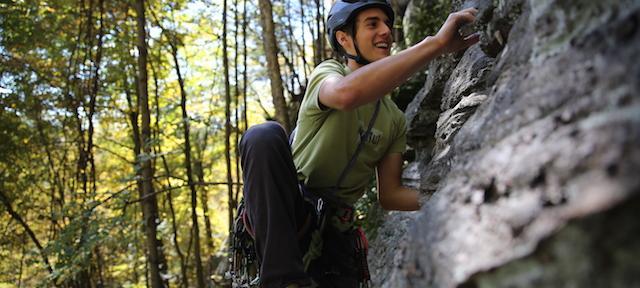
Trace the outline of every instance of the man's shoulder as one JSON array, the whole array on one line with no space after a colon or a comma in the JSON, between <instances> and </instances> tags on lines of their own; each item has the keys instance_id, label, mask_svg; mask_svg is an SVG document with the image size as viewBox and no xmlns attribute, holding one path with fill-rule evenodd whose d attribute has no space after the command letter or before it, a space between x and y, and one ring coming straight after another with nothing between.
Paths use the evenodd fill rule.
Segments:
<instances>
[{"instance_id":1,"label":"man's shoulder","mask_svg":"<svg viewBox=\"0 0 640 288\"><path fill-rule=\"evenodd\" d=\"M388 94L380 98L380 99L383 110L386 110L386 113L390 113L393 115L397 115L399 114L404 115L404 112L401 111L397 105L392 99L390 94Z\"/></svg>"},{"instance_id":2,"label":"man's shoulder","mask_svg":"<svg viewBox=\"0 0 640 288\"><path fill-rule=\"evenodd\" d=\"M346 74L346 65L334 59L329 59L322 62L317 66L316 66L314 70L314 74L324 73L329 72L333 72L338 73L343 75Z\"/></svg>"},{"instance_id":3,"label":"man's shoulder","mask_svg":"<svg viewBox=\"0 0 640 288\"><path fill-rule=\"evenodd\" d=\"M347 69L345 65L334 59L329 59L322 62L314 68L309 78L308 86L305 95L303 102L303 107L305 102L315 101L309 104L317 107L317 97L321 85L324 80L334 75L339 75L343 76L347 74Z\"/></svg>"}]
</instances>

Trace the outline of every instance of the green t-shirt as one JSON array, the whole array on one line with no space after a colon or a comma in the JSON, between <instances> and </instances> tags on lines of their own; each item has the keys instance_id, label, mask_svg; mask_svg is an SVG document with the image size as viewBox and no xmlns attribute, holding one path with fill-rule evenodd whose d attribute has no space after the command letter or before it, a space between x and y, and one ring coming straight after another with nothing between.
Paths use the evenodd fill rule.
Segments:
<instances>
[{"instance_id":1,"label":"green t-shirt","mask_svg":"<svg viewBox=\"0 0 640 288\"><path fill-rule=\"evenodd\" d=\"M359 142L360 134L365 132L375 109L375 102L361 106L351 111L341 111L333 109L321 109L319 101L319 92L321 84L328 76L336 74L346 76L350 71L346 66L335 60L327 60L316 67L310 77L309 83L302 103L299 112L296 135L293 144L293 157L300 178L304 180L307 187L312 190L324 190L335 185L341 173L355 151ZM367 185L374 174L375 168L381 159L387 154L404 152L406 147L406 121L403 114L388 95L382 98L379 112L374 125L366 142L355 163L340 186L336 196L346 203L352 204L361 197Z\"/></svg>"}]
</instances>

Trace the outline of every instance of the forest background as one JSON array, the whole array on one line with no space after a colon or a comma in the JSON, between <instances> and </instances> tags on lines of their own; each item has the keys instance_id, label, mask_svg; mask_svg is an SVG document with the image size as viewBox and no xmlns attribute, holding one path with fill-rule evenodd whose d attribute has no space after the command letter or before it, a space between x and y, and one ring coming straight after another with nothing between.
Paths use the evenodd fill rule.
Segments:
<instances>
[{"instance_id":1,"label":"forest background","mask_svg":"<svg viewBox=\"0 0 640 288\"><path fill-rule=\"evenodd\" d=\"M298 107L305 90L307 78L314 66L333 55L325 37L324 23L331 1L311 0L185 0L181 1L105 0L0 0L0 287L62 286L67 287L160 287L164 286L203 287L221 284L215 269L226 260L225 243L235 208L241 195L242 183L236 144L248 126L268 120L277 120L289 130L294 125ZM396 50L405 48L400 21L395 21Z\"/></svg>"}]
</instances>

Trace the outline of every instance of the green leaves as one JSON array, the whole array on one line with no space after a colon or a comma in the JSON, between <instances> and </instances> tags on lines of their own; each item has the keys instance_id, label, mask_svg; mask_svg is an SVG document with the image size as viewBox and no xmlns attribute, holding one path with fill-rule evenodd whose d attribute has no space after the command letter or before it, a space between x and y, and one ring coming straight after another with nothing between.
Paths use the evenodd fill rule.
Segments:
<instances>
[{"instance_id":1,"label":"green leaves","mask_svg":"<svg viewBox=\"0 0 640 288\"><path fill-rule=\"evenodd\" d=\"M63 286L87 278L95 282L101 269L108 286L144 283L145 255L142 210L136 201L141 198L136 186L141 178L140 162L150 160L155 171L152 182L157 193L161 236L164 243L177 243L165 248L170 275L178 275L181 260L174 246L194 255L184 159L184 124L188 122L195 160L199 167L198 192L206 190L209 199L198 199L197 220L205 223L203 201L207 206L211 233L208 246L203 251L204 260L222 246L228 229L225 186L210 183L226 183L225 149L223 132L225 128L225 105L222 65L222 7L210 1L189 0L171 1L158 0L146 1L148 41L149 103L151 110L151 137L145 145L152 148L149 153L139 153L143 147L136 147L134 132L140 134L140 121L135 15L131 1L85 0L0 0L0 87L10 91L0 90L0 185L16 211L33 231L36 239L41 243L53 269L49 272L33 242L22 227L0 207L0 285L22 281L23 286ZM244 1L229 1L227 23L230 82L229 88L234 97L231 131L239 138L244 128L242 112L247 111L247 123L261 122L266 114L272 114L263 63L262 38L257 28L258 8L249 1L244 12ZM316 2L276 2L276 25L281 62L289 61L283 73L287 89L299 91L302 75L310 72L312 55L323 49L312 38L323 33L314 30L309 37L307 30L315 29ZM180 93L169 41L176 44L179 65L183 75L189 115L184 120L180 109ZM234 163L231 171L237 183L239 171ZM177 286L184 282L172 277L171 284ZM297 13L303 8L307 10L303 16ZM193 271L186 271L187 277L193 277ZM232 148L238 140L231 138ZM169 204L169 192L174 208ZM305 39L294 37L305 34Z\"/></svg>"}]
</instances>

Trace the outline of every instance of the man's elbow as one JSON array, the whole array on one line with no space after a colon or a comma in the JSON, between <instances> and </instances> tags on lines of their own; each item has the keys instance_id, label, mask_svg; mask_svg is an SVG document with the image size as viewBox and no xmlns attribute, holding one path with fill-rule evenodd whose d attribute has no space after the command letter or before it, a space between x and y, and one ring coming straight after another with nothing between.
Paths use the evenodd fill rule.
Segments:
<instances>
[{"instance_id":1,"label":"man's elbow","mask_svg":"<svg viewBox=\"0 0 640 288\"><path fill-rule=\"evenodd\" d=\"M350 111L356 108L357 107L356 103L357 102L353 100L353 98L347 95L341 95L338 97L336 97L332 99L327 99L321 100L321 103L325 106L330 108L333 109L341 111Z\"/></svg>"},{"instance_id":2,"label":"man's elbow","mask_svg":"<svg viewBox=\"0 0 640 288\"><path fill-rule=\"evenodd\" d=\"M379 197L379 201L378 201L380 205L383 209L388 211L390 210L394 210L394 205L393 205L391 200L386 197Z\"/></svg>"},{"instance_id":3,"label":"man's elbow","mask_svg":"<svg viewBox=\"0 0 640 288\"><path fill-rule=\"evenodd\" d=\"M335 104L334 102L335 107L332 108L343 111L350 111L358 107L360 104L359 98L361 97L359 91L352 89L338 89L336 95L340 96L335 98Z\"/></svg>"}]
</instances>

